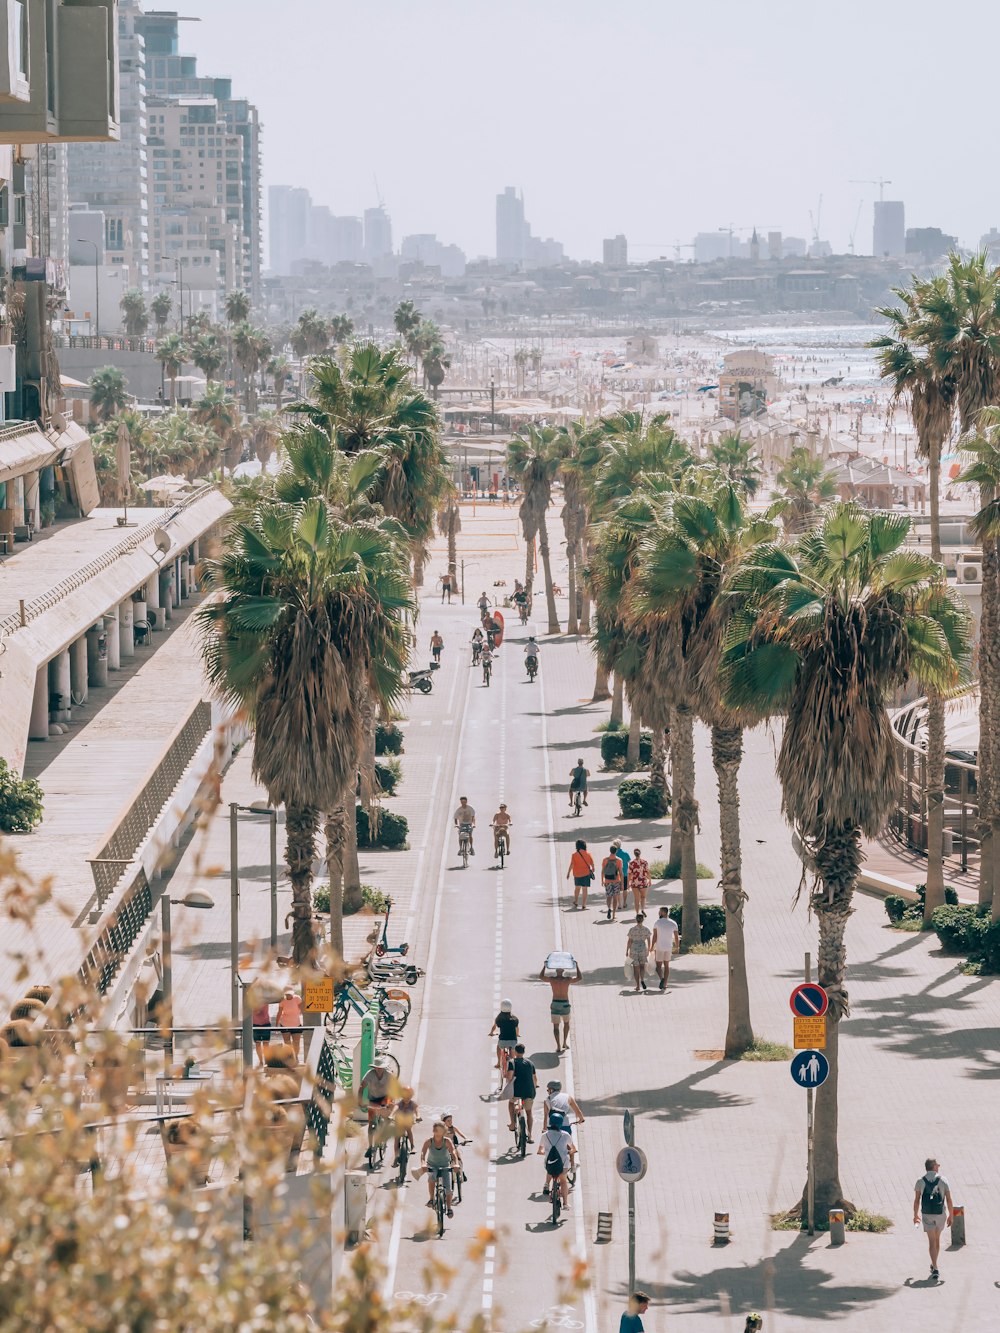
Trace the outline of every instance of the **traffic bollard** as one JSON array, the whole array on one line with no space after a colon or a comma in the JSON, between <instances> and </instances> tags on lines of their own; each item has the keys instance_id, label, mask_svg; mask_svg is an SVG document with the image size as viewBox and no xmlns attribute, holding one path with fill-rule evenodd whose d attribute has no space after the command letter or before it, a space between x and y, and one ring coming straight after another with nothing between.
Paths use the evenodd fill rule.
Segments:
<instances>
[{"instance_id":1,"label":"traffic bollard","mask_svg":"<svg viewBox=\"0 0 1000 1333\"><path fill-rule=\"evenodd\" d=\"M713 1244L719 1246L728 1244L730 1240L730 1224L729 1226L730 1214L727 1212L714 1212L714 1233Z\"/></svg>"},{"instance_id":2,"label":"traffic bollard","mask_svg":"<svg viewBox=\"0 0 1000 1333\"><path fill-rule=\"evenodd\" d=\"M367 1179L365 1173L354 1171L346 1171L344 1177L345 1227L347 1243L352 1245L360 1243L365 1237L367 1222Z\"/></svg>"},{"instance_id":3,"label":"traffic bollard","mask_svg":"<svg viewBox=\"0 0 1000 1333\"><path fill-rule=\"evenodd\" d=\"M954 1205L951 1226L951 1246L963 1246L966 1242L965 1219L964 1205Z\"/></svg>"},{"instance_id":4,"label":"traffic bollard","mask_svg":"<svg viewBox=\"0 0 1000 1333\"><path fill-rule=\"evenodd\" d=\"M829 1214L829 1228L831 1245L841 1245L845 1243L845 1213L843 1209L830 1209Z\"/></svg>"},{"instance_id":5,"label":"traffic bollard","mask_svg":"<svg viewBox=\"0 0 1000 1333\"><path fill-rule=\"evenodd\" d=\"M598 1212L597 1234L595 1243L609 1243L612 1238L612 1214L609 1212Z\"/></svg>"}]
</instances>

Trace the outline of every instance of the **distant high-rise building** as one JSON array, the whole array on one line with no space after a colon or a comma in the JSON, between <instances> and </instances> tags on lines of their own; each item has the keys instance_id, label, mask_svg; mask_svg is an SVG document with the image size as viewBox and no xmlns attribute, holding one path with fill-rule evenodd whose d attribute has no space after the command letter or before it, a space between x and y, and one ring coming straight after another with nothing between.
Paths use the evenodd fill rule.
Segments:
<instances>
[{"instance_id":1,"label":"distant high-rise building","mask_svg":"<svg viewBox=\"0 0 1000 1333\"><path fill-rule=\"evenodd\" d=\"M309 257L311 198L306 188L283 185L273 185L268 190L268 220L270 268L273 274L291 275L293 261Z\"/></svg>"},{"instance_id":2,"label":"distant high-rise building","mask_svg":"<svg viewBox=\"0 0 1000 1333\"><path fill-rule=\"evenodd\" d=\"M694 239L694 257L696 263L708 263L729 257L731 246L731 237L727 232L717 231L706 233L697 233Z\"/></svg>"},{"instance_id":3,"label":"distant high-rise building","mask_svg":"<svg viewBox=\"0 0 1000 1333\"><path fill-rule=\"evenodd\" d=\"M328 262L333 263L345 262L360 263L364 257L364 236L362 219L355 216L333 216L331 220L330 235L330 250Z\"/></svg>"},{"instance_id":4,"label":"distant high-rise building","mask_svg":"<svg viewBox=\"0 0 1000 1333\"><path fill-rule=\"evenodd\" d=\"M1000 231L994 226L986 233L981 236L979 242L979 248L986 252L990 264L995 266L1000 264Z\"/></svg>"},{"instance_id":5,"label":"distant high-rise building","mask_svg":"<svg viewBox=\"0 0 1000 1333\"><path fill-rule=\"evenodd\" d=\"M905 235L905 254L919 254L926 262L930 263L945 256L957 246L957 237L946 234L936 227L908 228Z\"/></svg>"},{"instance_id":6,"label":"distant high-rise building","mask_svg":"<svg viewBox=\"0 0 1000 1333\"><path fill-rule=\"evenodd\" d=\"M458 246L442 244L434 234L412 234L403 238L400 250L401 259L416 261L425 265L439 268L442 276L450 278L464 276L467 258Z\"/></svg>"},{"instance_id":7,"label":"distant high-rise building","mask_svg":"<svg viewBox=\"0 0 1000 1333\"><path fill-rule=\"evenodd\" d=\"M902 201L883 201L874 202L873 253L878 258L903 256L906 251L905 209Z\"/></svg>"},{"instance_id":8,"label":"distant high-rise building","mask_svg":"<svg viewBox=\"0 0 1000 1333\"><path fill-rule=\"evenodd\" d=\"M628 264L628 252L627 239L624 234L619 234L614 237L603 239L603 262L606 267L625 268Z\"/></svg>"},{"instance_id":9,"label":"distant high-rise building","mask_svg":"<svg viewBox=\"0 0 1000 1333\"><path fill-rule=\"evenodd\" d=\"M496 256L499 262L514 263L523 263L526 256L526 240L530 232L525 219L523 195L519 194L513 186L508 186L496 198Z\"/></svg>"},{"instance_id":10,"label":"distant high-rise building","mask_svg":"<svg viewBox=\"0 0 1000 1333\"><path fill-rule=\"evenodd\" d=\"M783 256L783 244L782 233L779 231L769 231L767 236L768 254L770 260L780 260Z\"/></svg>"},{"instance_id":11,"label":"distant high-rise building","mask_svg":"<svg viewBox=\"0 0 1000 1333\"><path fill-rule=\"evenodd\" d=\"M804 258L807 253L808 246L805 238L790 236L784 236L782 242L783 256L789 258Z\"/></svg>"},{"instance_id":12,"label":"distant high-rise building","mask_svg":"<svg viewBox=\"0 0 1000 1333\"><path fill-rule=\"evenodd\" d=\"M364 250L366 260L370 263L390 257L393 253L391 221L387 211L381 206L364 210Z\"/></svg>"}]
</instances>

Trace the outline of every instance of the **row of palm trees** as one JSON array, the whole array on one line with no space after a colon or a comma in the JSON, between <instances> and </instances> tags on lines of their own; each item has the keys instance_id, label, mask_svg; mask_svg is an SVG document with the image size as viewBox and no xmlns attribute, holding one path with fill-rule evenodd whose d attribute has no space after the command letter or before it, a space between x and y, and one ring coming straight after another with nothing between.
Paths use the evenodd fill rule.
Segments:
<instances>
[{"instance_id":1,"label":"row of palm trees","mask_svg":"<svg viewBox=\"0 0 1000 1333\"><path fill-rule=\"evenodd\" d=\"M434 321L424 318L412 300L402 300L394 312L393 322L401 344L421 368L424 386L430 388L435 397L451 364L440 329Z\"/></svg>"},{"instance_id":2,"label":"row of palm trees","mask_svg":"<svg viewBox=\"0 0 1000 1333\"><path fill-rule=\"evenodd\" d=\"M409 654L414 582L418 581L426 547L451 489L435 410L396 351L360 342L341 360L320 356L311 361L310 397L289 407L294 423L282 430L279 441L283 463L278 474L239 499L219 557L207 564L207 580L219 594L200 613L207 670L216 687L247 719L253 730L253 770L272 802L285 804L288 867L293 899L293 959L303 968L314 961L311 896L314 863L322 831L330 877L332 944L342 954L342 910L345 897L360 896L354 814L356 783L366 803L375 801L374 733L376 716L389 711L401 693Z\"/></svg>"},{"instance_id":3,"label":"row of palm trees","mask_svg":"<svg viewBox=\"0 0 1000 1333\"><path fill-rule=\"evenodd\" d=\"M530 429L509 448L508 467L522 485L521 523L529 545L528 582L532 573L531 542L537 536L543 567L547 564L546 512L555 478L563 477L567 548L583 566L583 584L593 600L598 686L612 672L631 705L633 724L640 718L654 730L652 782L665 790L667 741L673 768L671 860L680 859L685 945L699 941L696 844L699 815L695 777L694 720L708 725L720 807L722 898L727 920L729 990L726 1056L744 1053L754 1041L745 955L738 778L745 729L773 717L784 719L777 768L784 810L804 850L811 878L807 896L819 923L818 975L831 997L827 1051L832 1071L816 1102L817 1208L842 1205L837 1148L837 1033L848 1008L844 932L861 863L861 838L881 832L895 793L894 755L886 701L910 676L943 695L963 681L970 652L969 618L934 559L904 548L910 521L904 516L868 512L851 503L822 504L829 486L806 459L791 459L786 469L792 492L761 511L748 504L760 481L759 466L743 441L731 436L696 456L664 418L625 413L582 430ZM550 630L560 630L549 597Z\"/></svg>"}]
</instances>

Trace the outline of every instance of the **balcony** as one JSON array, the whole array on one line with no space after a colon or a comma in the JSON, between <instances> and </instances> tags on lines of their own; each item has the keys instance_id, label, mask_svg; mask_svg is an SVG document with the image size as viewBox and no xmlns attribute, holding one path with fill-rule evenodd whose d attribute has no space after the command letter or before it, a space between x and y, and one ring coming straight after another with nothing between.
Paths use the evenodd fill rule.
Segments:
<instances>
[{"instance_id":1,"label":"balcony","mask_svg":"<svg viewBox=\"0 0 1000 1333\"><path fill-rule=\"evenodd\" d=\"M6 37L5 45L0 50L0 106L7 103L23 103L29 101L30 91L27 73L27 5L20 0L0 0L0 33Z\"/></svg>"}]
</instances>

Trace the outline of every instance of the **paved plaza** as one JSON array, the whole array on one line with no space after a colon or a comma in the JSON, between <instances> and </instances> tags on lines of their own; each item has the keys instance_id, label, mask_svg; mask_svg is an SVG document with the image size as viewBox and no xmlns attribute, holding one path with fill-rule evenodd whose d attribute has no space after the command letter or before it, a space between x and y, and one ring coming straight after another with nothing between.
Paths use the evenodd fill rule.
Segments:
<instances>
[{"instance_id":1,"label":"paved plaza","mask_svg":"<svg viewBox=\"0 0 1000 1333\"><path fill-rule=\"evenodd\" d=\"M786 1063L723 1062L727 958L693 955L674 961L669 991L633 995L623 976L626 927L594 909L574 914L565 874L574 837L584 837L597 856L615 834L656 860L666 858L670 822L621 821L617 812L618 774L601 772L598 727L609 705L592 703L593 659L583 638L543 638L541 676L529 686L523 668L523 631L511 632L488 690L466 649L481 588L500 598L524 569L515 513L463 510L466 605L442 606L431 590L446 556L434 548L417 631L419 661L435 627L447 643L432 696L408 700L402 786L388 805L411 821L407 851L362 853L362 878L395 895L394 929L429 973L413 990L420 1010L398 1047L405 1079L414 1082L428 1132L434 1114L447 1107L470 1136L467 1194L443 1240L428 1237L425 1182L399 1187L372 1177L369 1215L389 1266L388 1295L424 1289L431 1258L455 1267L454 1281L430 1277L439 1310L484 1311L502 1333L542 1326L615 1331L627 1283L627 1191L613 1170L625 1108L636 1113L636 1142L649 1154L650 1172L636 1188L637 1281L653 1298L646 1329L741 1330L748 1310L764 1311L766 1333L794 1333L823 1323L846 1329L993 1329L997 1321L1000 1151L992 1120L1000 1071L1000 980L964 977L931 936L890 931L880 899L859 893L848 934L851 1017L842 1027L841 1176L849 1198L895 1222L887 1236L849 1234L846 1245L770 1229L769 1214L796 1201L805 1175L805 1094L792 1083ZM800 875L774 774L775 732L762 729L747 736L741 793L753 1021L758 1036L791 1042L788 994L816 940L816 924L796 897ZM492 1102L494 1047L487 1034L502 997L510 997L542 1086L557 1068L587 1117L578 1133L582 1167L574 1205L556 1233L549 1224L540 1159L513 1160L504 1106ZM217 904L212 912L176 914L175 975L179 1023L203 1022L228 1012L228 831L223 810L184 854L170 887L176 896L207 876ZM942 1282L930 1286L924 1238L911 1227L912 1186L927 1154L936 1154L967 1216L968 1246L942 1255ZM547 951L559 945L574 952L585 976L575 992L570 1054L557 1060L548 1019L548 988L535 979ZM241 931L246 944L266 934L268 912L267 827L247 822L241 829ZM718 871L718 817L706 732L698 729L699 860ZM462 793L477 807L480 826L476 858L462 871L450 815ZM514 815L513 854L501 873L486 825L501 798ZM569 818L564 788L578 754L593 772L590 802L580 819ZM246 746L227 773L222 802L256 799ZM567 1290L563 1281L578 1256L589 1264L591 1291ZM730 1213L733 1239L725 1249L712 1248L713 1213ZM347 922L347 953L360 953L371 918ZM679 901L679 884L656 884L648 905ZM598 1212L612 1213L612 1240L595 1245ZM498 1234L470 1259L470 1247L484 1223ZM714 880L699 882L703 901L718 901Z\"/></svg>"}]
</instances>

